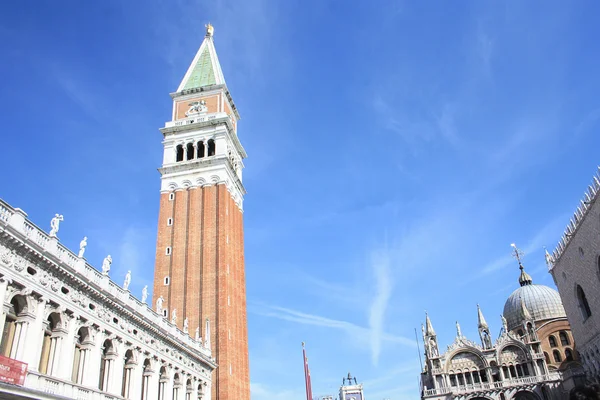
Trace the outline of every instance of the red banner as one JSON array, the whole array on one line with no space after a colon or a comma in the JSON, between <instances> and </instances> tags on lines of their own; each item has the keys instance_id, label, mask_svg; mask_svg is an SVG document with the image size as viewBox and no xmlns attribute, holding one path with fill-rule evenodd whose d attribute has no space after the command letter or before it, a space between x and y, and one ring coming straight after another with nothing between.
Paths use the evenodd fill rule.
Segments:
<instances>
[{"instance_id":1,"label":"red banner","mask_svg":"<svg viewBox=\"0 0 600 400\"><path fill-rule=\"evenodd\" d=\"M0 382L14 384L23 386L27 372L28 364L6 357L0 355Z\"/></svg>"}]
</instances>

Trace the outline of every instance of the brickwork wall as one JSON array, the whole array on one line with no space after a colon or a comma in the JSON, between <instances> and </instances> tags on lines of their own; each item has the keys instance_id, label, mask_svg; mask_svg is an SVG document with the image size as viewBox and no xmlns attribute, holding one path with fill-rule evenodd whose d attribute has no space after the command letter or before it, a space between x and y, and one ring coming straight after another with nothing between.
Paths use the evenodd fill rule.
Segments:
<instances>
[{"instance_id":1,"label":"brickwork wall","mask_svg":"<svg viewBox=\"0 0 600 400\"><path fill-rule=\"evenodd\" d=\"M169 310L169 316L175 307L178 317L177 324L182 328L184 319L188 317L190 335L194 335L196 327L200 326L202 338L206 338L205 321L208 317L211 323L211 348L219 366L213 374L213 398L221 400L250 400L250 390L247 332L246 297L243 246L243 215L228 192L225 185L219 185L175 191L175 200L170 201L168 193L161 194L153 302L161 295L165 298L164 307ZM170 276L171 282L168 287L163 284L164 276ZM166 257L165 250L167 246L172 246L172 254ZM173 218L173 226L167 226L167 218Z\"/></svg>"},{"instance_id":2,"label":"brickwork wall","mask_svg":"<svg viewBox=\"0 0 600 400\"><path fill-rule=\"evenodd\" d=\"M600 201L596 199L577 230L551 272L560 294L571 327L572 333L580 353L585 355L589 344L600 341L600 270L599 266L600 248ZM591 316L585 320L579 306L576 289L577 285L581 286L584 291L591 310Z\"/></svg>"},{"instance_id":3,"label":"brickwork wall","mask_svg":"<svg viewBox=\"0 0 600 400\"><path fill-rule=\"evenodd\" d=\"M172 217L174 209L174 201L169 200L169 193L162 193L160 197L160 203L158 223L158 228L154 276L152 308L155 309L157 299L162 295L165 300L163 304L167 304L169 296L169 287L164 285L164 278L170 275L171 261L170 257L165 256L165 248L172 245L173 226L168 226L167 220Z\"/></svg>"},{"instance_id":4,"label":"brickwork wall","mask_svg":"<svg viewBox=\"0 0 600 400\"><path fill-rule=\"evenodd\" d=\"M537 332L538 338L541 343L542 351L548 355L547 360L550 360L547 363L549 367L553 367L557 369L564 369L569 362L566 361L565 349L569 349L572 351L573 361L579 361L570 326L567 320L563 319L560 320L555 320L545 323L541 321L535 322L538 327ZM568 344L564 345L561 343L560 336L560 332L564 332L568 340ZM555 350L559 352L561 358L561 362L556 362L554 358L553 353ZM556 342L556 346L552 347L549 340L550 336L553 336Z\"/></svg>"}]
</instances>

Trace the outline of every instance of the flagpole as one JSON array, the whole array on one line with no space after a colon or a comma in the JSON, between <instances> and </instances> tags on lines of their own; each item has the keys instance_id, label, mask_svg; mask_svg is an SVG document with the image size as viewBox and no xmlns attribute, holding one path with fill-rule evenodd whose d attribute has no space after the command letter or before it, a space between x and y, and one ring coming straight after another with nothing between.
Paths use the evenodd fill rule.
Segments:
<instances>
[{"instance_id":1,"label":"flagpole","mask_svg":"<svg viewBox=\"0 0 600 400\"><path fill-rule=\"evenodd\" d=\"M308 366L308 361L306 355L305 347L305 343L303 341L302 343L303 359L304 369L305 379L305 383L306 399L308 400L312 400L310 397L309 379L310 379L309 375Z\"/></svg>"}]
</instances>

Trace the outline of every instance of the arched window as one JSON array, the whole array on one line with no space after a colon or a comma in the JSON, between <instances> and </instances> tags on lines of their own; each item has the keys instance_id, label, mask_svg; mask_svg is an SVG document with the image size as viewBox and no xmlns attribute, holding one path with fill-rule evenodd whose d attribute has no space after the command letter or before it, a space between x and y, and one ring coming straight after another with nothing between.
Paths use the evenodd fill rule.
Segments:
<instances>
[{"instance_id":1,"label":"arched window","mask_svg":"<svg viewBox=\"0 0 600 400\"><path fill-rule=\"evenodd\" d=\"M152 374L151 365L150 359L146 359L144 362L143 366L142 383L142 391L141 400L148 400L149 396L149 384L150 378Z\"/></svg>"},{"instance_id":2,"label":"arched window","mask_svg":"<svg viewBox=\"0 0 600 400\"><path fill-rule=\"evenodd\" d=\"M204 142L200 141L198 142L197 143L197 158L201 158L205 157L205 149Z\"/></svg>"},{"instance_id":3,"label":"arched window","mask_svg":"<svg viewBox=\"0 0 600 400\"><path fill-rule=\"evenodd\" d=\"M188 400L192 400L193 387L191 379L187 379L186 384L186 395L185 399Z\"/></svg>"},{"instance_id":4,"label":"arched window","mask_svg":"<svg viewBox=\"0 0 600 400\"><path fill-rule=\"evenodd\" d=\"M585 320L591 316L591 310L588 303L586 296L581 286L577 285L576 291L580 309L582 314L583 320Z\"/></svg>"},{"instance_id":5,"label":"arched window","mask_svg":"<svg viewBox=\"0 0 600 400\"><path fill-rule=\"evenodd\" d=\"M195 153L194 149L194 145L192 143L188 143L187 146L186 152L187 158L187 160L192 160L194 157Z\"/></svg>"},{"instance_id":6,"label":"arched window","mask_svg":"<svg viewBox=\"0 0 600 400\"><path fill-rule=\"evenodd\" d=\"M452 387L457 386L457 382L456 377L454 374L451 374L450 377L450 383Z\"/></svg>"},{"instance_id":7,"label":"arched window","mask_svg":"<svg viewBox=\"0 0 600 400\"><path fill-rule=\"evenodd\" d=\"M177 372L174 376L173 389L173 395L172 399L174 400L178 400L179 398L179 394L181 390L182 386L182 384L180 376Z\"/></svg>"},{"instance_id":8,"label":"arched window","mask_svg":"<svg viewBox=\"0 0 600 400\"><path fill-rule=\"evenodd\" d=\"M481 382L485 383L489 382L488 381L486 370L480 370L479 373Z\"/></svg>"},{"instance_id":9,"label":"arched window","mask_svg":"<svg viewBox=\"0 0 600 400\"><path fill-rule=\"evenodd\" d=\"M547 352L544 352L544 355L546 363L549 364L551 363L550 358Z\"/></svg>"},{"instance_id":10,"label":"arched window","mask_svg":"<svg viewBox=\"0 0 600 400\"><path fill-rule=\"evenodd\" d=\"M165 391L166 387L166 383L168 382L168 376L166 370L167 369L163 366L160 370L159 379L158 396L158 400L166 400L166 395Z\"/></svg>"},{"instance_id":11,"label":"arched window","mask_svg":"<svg viewBox=\"0 0 600 400\"><path fill-rule=\"evenodd\" d=\"M12 298L10 307L6 315L6 317L0 345L0 353L6 357L17 358L17 351L19 347L19 343L21 340L21 329L18 329L18 323L17 321L18 317L27 312L27 301L25 297L20 295L17 295Z\"/></svg>"},{"instance_id":12,"label":"arched window","mask_svg":"<svg viewBox=\"0 0 600 400\"><path fill-rule=\"evenodd\" d=\"M568 336L565 331L561 331L559 334L559 336L561 343L562 346L569 345L570 343Z\"/></svg>"},{"instance_id":13,"label":"arched window","mask_svg":"<svg viewBox=\"0 0 600 400\"><path fill-rule=\"evenodd\" d=\"M89 348L93 343L90 338L89 333L89 328L85 327L81 327L78 331L76 339L71 380L78 384L82 384L84 375L86 371L86 363L89 353Z\"/></svg>"},{"instance_id":14,"label":"arched window","mask_svg":"<svg viewBox=\"0 0 600 400\"><path fill-rule=\"evenodd\" d=\"M572 351L568 348L566 348L565 351L565 361L573 361L573 355Z\"/></svg>"},{"instance_id":15,"label":"arched window","mask_svg":"<svg viewBox=\"0 0 600 400\"><path fill-rule=\"evenodd\" d=\"M518 378L519 377L523 377L523 370L521 366L522 365L517 364L516 369Z\"/></svg>"},{"instance_id":16,"label":"arched window","mask_svg":"<svg viewBox=\"0 0 600 400\"><path fill-rule=\"evenodd\" d=\"M554 350L553 353L554 360L556 363L560 363L562 360L561 361L561 356L558 350Z\"/></svg>"},{"instance_id":17,"label":"arched window","mask_svg":"<svg viewBox=\"0 0 600 400\"><path fill-rule=\"evenodd\" d=\"M124 364L122 385L121 396L125 398L125 399L129 399L131 394L131 380L135 363L133 352L131 349L126 351L125 356Z\"/></svg>"},{"instance_id":18,"label":"arched window","mask_svg":"<svg viewBox=\"0 0 600 400\"><path fill-rule=\"evenodd\" d=\"M111 340L108 339L104 342L102 355L100 368L99 383L99 389L105 391L110 391L110 378L113 372L114 362L116 356L116 352L114 348Z\"/></svg>"},{"instance_id":19,"label":"arched window","mask_svg":"<svg viewBox=\"0 0 600 400\"><path fill-rule=\"evenodd\" d=\"M553 336L549 336L548 341L549 339L549 343L551 347L557 347L557 343L555 337Z\"/></svg>"},{"instance_id":20,"label":"arched window","mask_svg":"<svg viewBox=\"0 0 600 400\"><path fill-rule=\"evenodd\" d=\"M202 384L198 384L197 391L197 393L198 399L202 399L203 389Z\"/></svg>"},{"instance_id":21,"label":"arched window","mask_svg":"<svg viewBox=\"0 0 600 400\"><path fill-rule=\"evenodd\" d=\"M520 337L520 338L524 336L524 334L522 330L520 328L517 332L518 337Z\"/></svg>"},{"instance_id":22,"label":"arched window","mask_svg":"<svg viewBox=\"0 0 600 400\"><path fill-rule=\"evenodd\" d=\"M183 145L177 145L176 148L176 162L178 162L183 161L184 157Z\"/></svg>"},{"instance_id":23,"label":"arched window","mask_svg":"<svg viewBox=\"0 0 600 400\"><path fill-rule=\"evenodd\" d=\"M216 152L216 147L215 142L213 139L209 139L208 142L208 156L214 156Z\"/></svg>"},{"instance_id":24,"label":"arched window","mask_svg":"<svg viewBox=\"0 0 600 400\"><path fill-rule=\"evenodd\" d=\"M39 364L39 371L43 374L53 374L54 370L54 366L57 361L57 357L60 353L60 345L61 337L59 336L60 320L60 315L57 313L51 313L48 318L45 324L43 334L42 349Z\"/></svg>"}]
</instances>

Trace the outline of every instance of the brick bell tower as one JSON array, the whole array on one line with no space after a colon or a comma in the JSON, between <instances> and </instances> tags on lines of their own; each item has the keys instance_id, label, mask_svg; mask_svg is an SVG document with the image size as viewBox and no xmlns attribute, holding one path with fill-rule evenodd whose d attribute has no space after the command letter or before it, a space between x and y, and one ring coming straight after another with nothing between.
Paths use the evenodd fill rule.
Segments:
<instances>
[{"instance_id":1,"label":"brick bell tower","mask_svg":"<svg viewBox=\"0 0 600 400\"><path fill-rule=\"evenodd\" d=\"M187 317L190 335L194 335L197 329L203 340L208 340L218 365L213 377L212 400L250 400L250 394L243 236L243 198L245 191L242 181L243 160L246 154L237 136L237 123L240 117L225 82L213 42L213 27L209 24L202 43L176 92L171 94L173 101L172 120L162 128L164 153L161 175L161 189L153 296L154 305L162 295L164 317L171 319L176 309L177 324L181 329ZM207 338L206 320L210 321L209 337Z\"/></svg>"}]
</instances>

